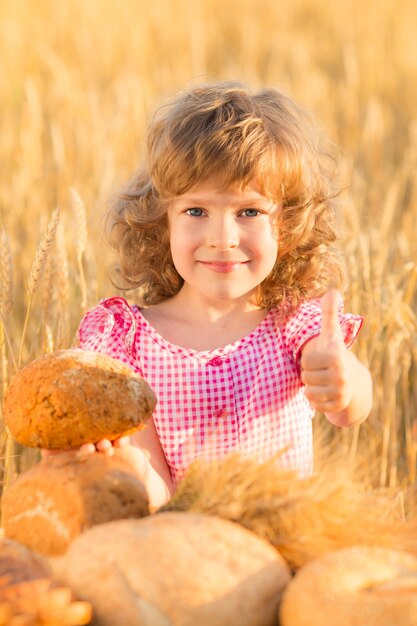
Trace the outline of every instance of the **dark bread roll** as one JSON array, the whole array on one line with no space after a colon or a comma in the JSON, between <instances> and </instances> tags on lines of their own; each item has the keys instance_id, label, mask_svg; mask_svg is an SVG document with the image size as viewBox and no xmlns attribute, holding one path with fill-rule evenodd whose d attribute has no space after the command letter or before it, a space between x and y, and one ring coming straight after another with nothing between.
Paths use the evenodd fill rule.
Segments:
<instances>
[{"instance_id":1,"label":"dark bread roll","mask_svg":"<svg viewBox=\"0 0 417 626\"><path fill-rule=\"evenodd\" d=\"M105 355L80 349L73 349L54 352L37 359L25 367L13 377L5 395L3 410L5 423L15 440L25 446L55 449L73 448L89 442L94 443L102 439L114 440L118 437L130 434L145 426L156 405L155 395L146 382L125 364Z\"/></svg>"},{"instance_id":2,"label":"dark bread roll","mask_svg":"<svg viewBox=\"0 0 417 626\"><path fill-rule=\"evenodd\" d=\"M71 451L48 457L44 459L30 470L21 474L5 492L2 499L2 516L5 535L46 556L52 556L62 554L74 538L90 526L124 518L139 518L149 514L148 500L145 488L128 463L116 455L108 457L100 453L81 455Z\"/></svg>"}]
</instances>

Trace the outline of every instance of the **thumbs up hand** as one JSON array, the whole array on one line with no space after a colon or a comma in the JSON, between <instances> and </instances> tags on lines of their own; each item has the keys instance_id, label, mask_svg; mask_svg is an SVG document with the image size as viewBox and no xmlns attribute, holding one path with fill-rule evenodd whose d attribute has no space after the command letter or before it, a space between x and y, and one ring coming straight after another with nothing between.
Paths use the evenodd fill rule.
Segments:
<instances>
[{"instance_id":1,"label":"thumbs up hand","mask_svg":"<svg viewBox=\"0 0 417 626\"><path fill-rule=\"evenodd\" d=\"M317 411L325 413L337 413L347 408L353 399L353 383L354 377L352 369L352 361L351 356L345 345L338 315L338 308L339 296L337 291L331 290L321 298L322 320L321 332L304 346L301 359L301 379L305 386L305 394L313 408Z\"/></svg>"}]
</instances>

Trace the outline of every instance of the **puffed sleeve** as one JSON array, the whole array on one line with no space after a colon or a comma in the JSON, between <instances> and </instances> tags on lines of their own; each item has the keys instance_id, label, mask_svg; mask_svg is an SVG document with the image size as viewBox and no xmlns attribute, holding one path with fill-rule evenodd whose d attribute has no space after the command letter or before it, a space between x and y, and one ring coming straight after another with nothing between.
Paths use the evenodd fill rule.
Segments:
<instances>
[{"instance_id":1,"label":"puffed sleeve","mask_svg":"<svg viewBox=\"0 0 417 626\"><path fill-rule=\"evenodd\" d=\"M120 297L112 297L100 301L98 305L86 312L77 331L77 343L80 348L106 354L127 364L138 373L142 375L140 364L136 356L134 345L137 323L131 308L125 299Z\"/></svg>"},{"instance_id":2,"label":"puffed sleeve","mask_svg":"<svg viewBox=\"0 0 417 626\"><path fill-rule=\"evenodd\" d=\"M302 346L309 340L320 333L321 327L321 314L320 299L315 299L302 303L299 307L283 326L281 330L283 339L288 353L292 356L293 360L298 364ZM339 319L341 326L344 340L347 347L350 347L356 338L363 323L362 316L343 312L343 301L340 295L339 304Z\"/></svg>"}]
</instances>

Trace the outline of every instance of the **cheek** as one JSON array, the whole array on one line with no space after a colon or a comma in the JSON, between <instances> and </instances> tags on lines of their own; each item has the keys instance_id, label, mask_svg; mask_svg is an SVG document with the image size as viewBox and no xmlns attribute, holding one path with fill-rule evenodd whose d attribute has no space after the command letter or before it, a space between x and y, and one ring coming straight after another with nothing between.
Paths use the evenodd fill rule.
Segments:
<instances>
[{"instance_id":1,"label":"cheek","mask_svg":"<svg viewBox=\"0 0 417 626\"><path fill-rule=\"evenodd\" d=\"M264 278L268 277L271 273L275 267L278 255L278 243L275 238L269 237L263 241L263 246L260 247L259 252L261 259L261 272Z\"/></svg>"},{"instance_id":2,"label":"cheek","mask_svg":"<svg viewBox=\"0 0 417 626\"><path fill-rule=\"evenodd\" d=\"M264 265L265 269L265 273L268 275L272 272L276 264L277 259L278 255L278 247L276 244L275 246L271 246L267 253L265 257Z\"/></svg>"},{"instance_id":3,"label":"cheek","mask_svg":"<svg viewBox=\"0 0 417 626\"><path fill-rule=\"evenodd\" d=\"M192 255L193 247L192 238L188 236L182 231L172 229L170 233L170 247L172 259L175 267L180 274L183 269Z\"/></svg>"},{"instance_id":4,"label":"cheek","mask_svg":"<svg viewBox=\"0 0 417 626\"><path fill-rule=\"evenodd\" d=\"M180 260L181 254L180 254L182 247L180 241L175 237L171 236L170 239L170 245L171 255L175 266L177 266L178 261Z\"/></svg>"},{"instance_id":5,"label":"cheek","mask_svg":"<svg viewBox=\"0 0 417 626\"><path fill-rule=\"evenodd\" d=\"M263 258L265 263L274 265L277 258L278 254L279 247L277 237L270 229L266 229L266 230L260 233L256 241L256 246L258 253L259 257Z\"/></svg>"}]
</instances>

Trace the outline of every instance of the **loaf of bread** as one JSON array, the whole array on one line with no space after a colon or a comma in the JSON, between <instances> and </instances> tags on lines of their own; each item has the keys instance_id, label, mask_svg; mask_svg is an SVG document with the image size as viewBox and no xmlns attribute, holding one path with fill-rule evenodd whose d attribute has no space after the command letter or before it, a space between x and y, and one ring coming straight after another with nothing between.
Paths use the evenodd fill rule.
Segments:
<instances>
[{"instance_id":1,"label":"loaf of bread","mask_svg":"<svg viewBox=\"0 0 417 626\"><path fill-rule=\"evenodd\" d=\"M50 556L62 554L76 536L89 527L106 522L123 518L147 516L149 512L147 495L144 486L134 474L130 465L115 454L112 458L100 453L81 455L71 451L47 457L27 472L21 474L5 492L2 499L2 516L5 535L44 555Z\"/></svg>"},{"instance_id":2,"label":"loaf of bread","mask_svg":"<svg viewBox=\"0 0 417 626\"><path fill-rule=\"evenodd\" d=\"M92 613L91 606L86 602L76 602L70 589L59 584L51 579L51 571L47 560L16 542L2 538L0 542L0 626L64 626L79 626L90 623Z\"/></svg>"},{"instance_id":3,"label":"loaf of bread","mask_svg":"<svg viewBox=\"0 0 417 626\"><path fill-rule=\"evenodd\" d=\"M386 548L358 546L330 552L308 563L300 569L285 590L280 613L280 626L417 626L417 559L410 554Z\"/></svg>"},{"instance_id":4,"label":"loaf of bread","mask_svg":"<svg viewBox=\"0 0 417 626\"><path fill-rule=\"evenodd\" d=\"M170 512L157 514L138 520L122 520L94 527L76 538L62 558L54 560L55 574L78 595L93 605L96 623L102 626L165 626L270 626L277 623L279 602L284 588L290 579L289 567L272 546L251 532L232 522L214 517L185 513Z\"/></svg>"},{"instance_id":5,"label":"loaf of bread","mask_svg":"<svg viewBox=\"0 0 417 626\"><path fill-rule=\"evenodd\" d=\"M3 412L6 425L15 439L24 446L54 449L74 448L88 442L94 443L104 438L112 440L118 437L132 433L145 426L153 411L156 403L155 395L146 382L126 365L108 356L80 349L73 349L54 352L33 361L14 376L5 394Z\"/></svg>"},{"instance_id":6,"label":"loaf of bread","mask_svg":"<svg viewBox=\"0 0 417 626\"><path fill-rule=\"evenodd\" d=\"M17 542L4 537L0 537L0 599L1 597L1 592L5 586L37 578L42 578L50 576L51 572L48 560L39 554L35 553L23 545Z\"/></svg>"}]
</instances>

